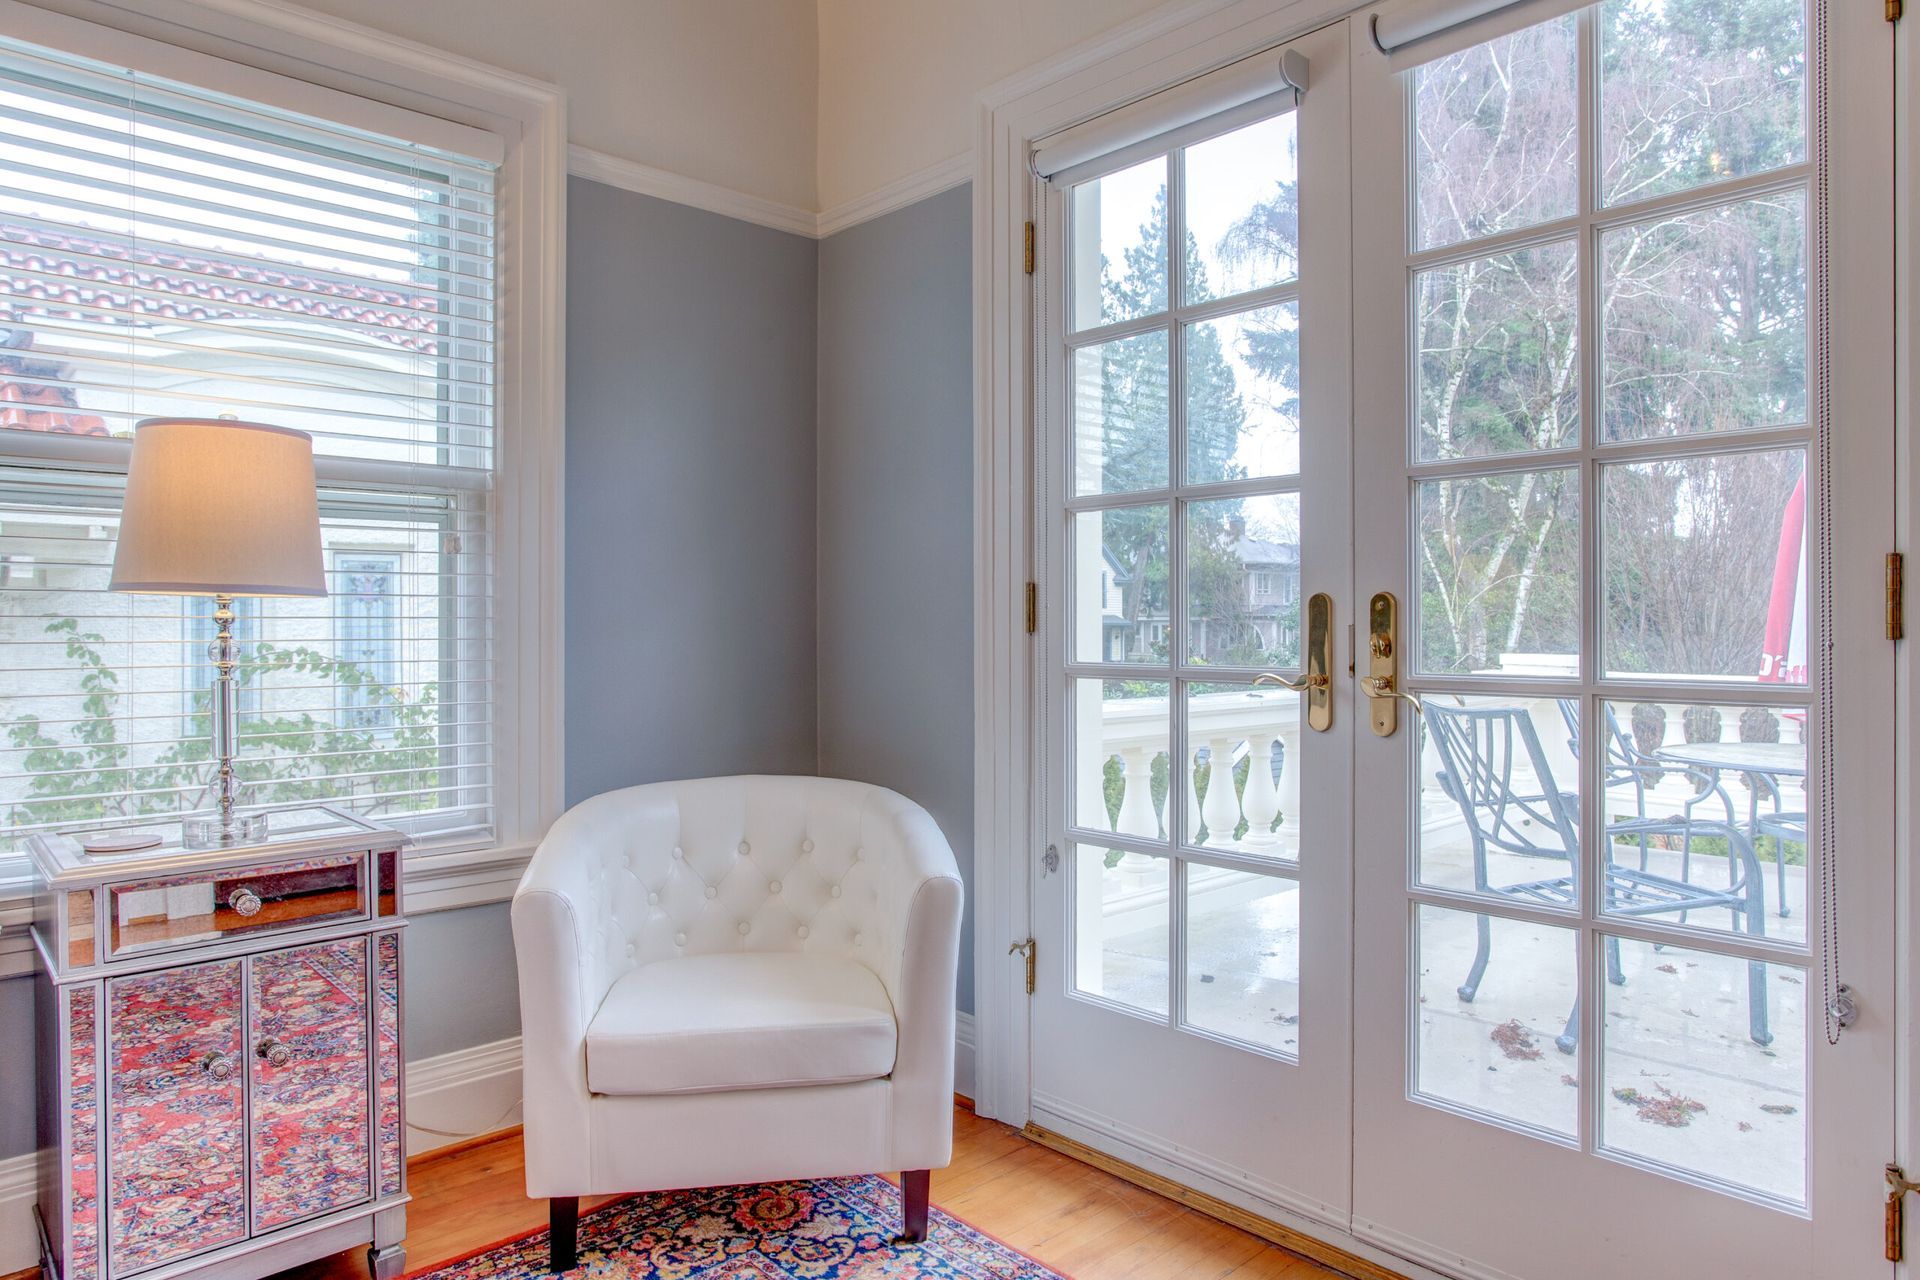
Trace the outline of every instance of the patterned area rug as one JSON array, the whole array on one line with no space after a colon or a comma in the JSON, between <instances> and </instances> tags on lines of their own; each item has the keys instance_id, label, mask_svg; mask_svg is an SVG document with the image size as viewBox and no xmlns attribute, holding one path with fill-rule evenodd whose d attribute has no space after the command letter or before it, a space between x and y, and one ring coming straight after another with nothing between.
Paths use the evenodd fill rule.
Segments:
<instances>
[{"instance_id":1,"label":"patterned area rug","mask_svg":"<svg viewBox=\"0 0 1920 1280\"><path fill-rule=\"evenodd\" d=\"M929 1238L919 1245L894 1244L900 1221L899 1192L885 1178L871 1176L642 1194L612 1202L581 1216L579 1270L568 1274L584 1280L1016 1280L1065 1280L1060 1274L935 1208L931 1209ZM413 1275L418 1280L545 1280L548 1232L539 1230Z\"/></svg>"}]
</instances>

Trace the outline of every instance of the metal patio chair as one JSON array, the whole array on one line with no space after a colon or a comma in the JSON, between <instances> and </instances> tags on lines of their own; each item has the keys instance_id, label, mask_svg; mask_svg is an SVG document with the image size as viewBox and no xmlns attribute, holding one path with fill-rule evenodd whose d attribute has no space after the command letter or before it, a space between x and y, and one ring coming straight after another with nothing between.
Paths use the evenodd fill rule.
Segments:
<instances>
[{"instance_id":1,"label":"metal patio chair","mask_svg":"<svg viewBox=\"0 0 1920 1280\"><path fill-rule=\"evenodd\" d=\"M1446 706L1428 697L1421 717L1441 757L1440 787L1461 809L1472 844L1474 888L1482 893L1562 907L1576 904L1580 874L1578 795L1558 789L1529 712L1522 706ZM1608 824L1604 887L1606 910L1630 918L1723 907L1734 913L1734 929L1757 937L1764 934L1763 882L1751 839L1733 823L1677 815L1627 818ZM1620 838L1697 835L1724 837L1738 873L1729 887L1714 888L1613 861L1613 843ZM1494 884L1488 858L1495 851L1522 857L1565 861L1567 873ZM1770 1044L1764 963L1749 962L1750 1037L1760 1046ZM1490 919L1477 913L1477 955L1458 993L1464 1002L1473 1002L1490 958ZM1577 1046L1578 1000L1556 1045L1568 1054ZM1617 939L1608 938L1608 981L1624 986ZM1530 768L1540 790L1531 794L1516 789L1515 770Z\"/></svg>"}]
</instances>

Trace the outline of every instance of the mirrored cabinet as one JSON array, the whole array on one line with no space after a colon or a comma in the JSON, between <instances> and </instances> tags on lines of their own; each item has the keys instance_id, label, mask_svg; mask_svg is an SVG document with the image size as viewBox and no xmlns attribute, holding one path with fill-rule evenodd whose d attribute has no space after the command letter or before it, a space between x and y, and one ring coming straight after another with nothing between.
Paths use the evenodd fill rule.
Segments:
<instances>
[{"instance_id":1,"label":"mirrored cabinet","mask_svg":"<svg viewBox=\"0 0 1920 1280\"><path fill-rule=\"evenodd\" d=\"M405 1185L399 854L405 837L322 806L276 813L266 840L212 851L187 849L177 826L147 826L159 844L125 852L88 852L106 843L95 830L34 837L35 941L42 961L37 984L41 1244L47 1280L166 1280L189 1273L248 1280L364 1242L375 1280L391 1280L403 1271Z\"/></svg>"}]
</instances>

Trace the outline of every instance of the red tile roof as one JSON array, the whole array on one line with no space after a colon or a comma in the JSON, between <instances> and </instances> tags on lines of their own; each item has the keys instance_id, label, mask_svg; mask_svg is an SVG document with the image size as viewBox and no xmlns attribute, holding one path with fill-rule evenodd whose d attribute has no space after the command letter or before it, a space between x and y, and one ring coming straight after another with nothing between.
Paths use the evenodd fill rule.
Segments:
<instances>
[{"instance_id":1,"label":"red tile roof","mask_svg":"<svg viewBox=\"0 0 1920 1280\"><path fill-rule=\"evenodd\" d=\"M0 222L0 273L6 293L0 300L0 427L92 436L110 434L102 417L80 411L71 389L39 380L64 380L67 367L58 355L34 356L34 316L98 320L97 311L119 312L113 323L250 319L265 311L326 320L342 320L384 331L376 336L409 351L432 353L440 347L438 300L391 288L331 280L257 263L218 259L167 246L135 245Z\"/></svg>"}]
</instances>

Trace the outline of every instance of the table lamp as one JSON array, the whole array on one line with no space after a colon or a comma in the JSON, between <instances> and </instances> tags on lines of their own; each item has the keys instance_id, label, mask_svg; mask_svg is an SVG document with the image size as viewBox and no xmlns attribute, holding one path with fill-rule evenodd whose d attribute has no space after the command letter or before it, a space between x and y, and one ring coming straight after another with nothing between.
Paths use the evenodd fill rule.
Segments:
<instances>
[{"instance_id":1,"label":"table lamp","mask_svg":"<svg viewBox=\"0 0 1920 1280\"><path fill-rule=\"evenodd\" d=\"M148 418L136 424L110 588L115 591L212 597L216 636L207 650L214 669L211 715L217 811L183 818L183 837L190 847L210 847L258 841L267 835L267 814L238 812L239 786L234 769L237 727L233 598L237 597L324 597L327 593L323 567L312 440L305 432L231 419Z\"/></svg>"}]
</instances>

